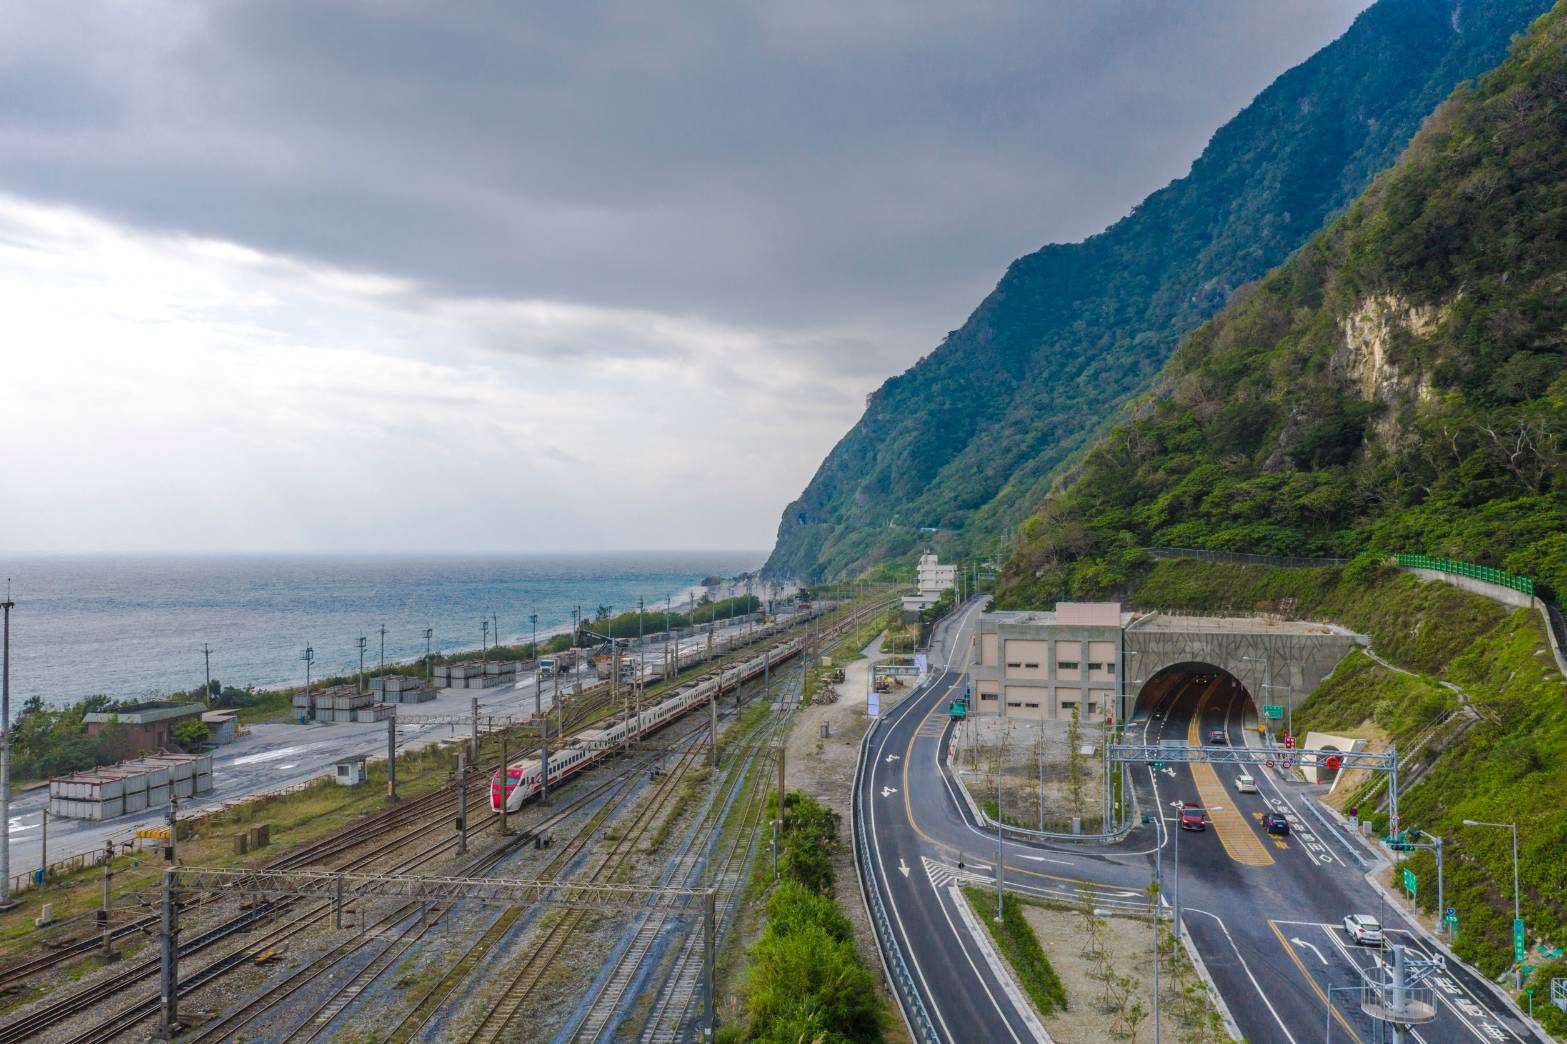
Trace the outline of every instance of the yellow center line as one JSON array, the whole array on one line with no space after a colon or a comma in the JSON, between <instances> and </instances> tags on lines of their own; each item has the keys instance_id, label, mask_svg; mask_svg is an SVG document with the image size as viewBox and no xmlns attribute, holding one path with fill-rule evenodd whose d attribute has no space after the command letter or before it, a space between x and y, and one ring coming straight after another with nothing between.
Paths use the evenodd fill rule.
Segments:
<instances>
[{"instance_id":1,"label":"yellow center line","mask_svg":"<svg viewBox=\"0 0 1567 1044\"><path fill-rule=\"evenodd\" d=\"M1270 919L1267 923L1277 938L1280 944L1316 994L1325 1005L1329 1004L1328 997L1323 991L1279 928L1277 922ZM1344 1017L1335 1005L1331 1010L1335 1019L1349 1034L1356 1044L1361 1044L1361 1039L1353 1027Z\"/></svg>"},{"instance_id":2,"label":"yellow center line","mask_svg":"<svg viewBox=\"0 0 1567 1044\"><path fill-rule=\"evenodd\" d=\"M1234 807L1236 802L1227 800L1227 792L1212 766L1205 762L1192 762L1189 766L1201 802L1206 809L1222 809L1206 813L1227 853L1233 861L1247 866L1262 867L1273 865L1274 859L1260 841L1242 814ZM1196 747L1201 743L1200 728L1202 711L1212 695L1212 690L1204 692L1189 723L1188 743Z\"/></svg>"}]
</instances>

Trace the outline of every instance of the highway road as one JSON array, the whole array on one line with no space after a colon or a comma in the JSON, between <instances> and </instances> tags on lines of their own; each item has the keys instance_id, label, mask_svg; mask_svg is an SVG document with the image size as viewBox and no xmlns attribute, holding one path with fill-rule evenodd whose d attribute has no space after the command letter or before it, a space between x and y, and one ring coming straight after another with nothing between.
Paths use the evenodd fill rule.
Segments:
<instances>
[{"instance_id":1,"label":"highway road","mask_svg":"<svg viewBox=\"0 0 1567 1044\"><path fill-rule=\"evenodd\" d=\"M1179 872L1181 920L1239 1029L1248 1040L1300 1043L1322 1039L1329 987L1358 982L1357 967L1372 968L1388 953L1349 945L1340 926L1348 913L1369 913L1385 923L1392 939L1420 953L1435 952L1363 877L1371 853L1311 808L1307 788L1256 773L1262 793L1241 795L1233 787L1234 767L1172 764L1159 771L1143 765L1133 771L1138 805L1152 820L1117 845L1008 842L1002 847L1006 889L1133 913L1146 910L1145 892L1162 852L1165 900L1174 900L1176 877L1173 801L1208 804L1213 826L1182 836ZM919 1009L928 1014L932 1035L945 1042L1038 1040L1038 1023L1027 1003L987 959L955 885L961 882L994 889L998 850L995 835L978 827L941 755L952 733L945 709L963 689L969 637L978 606L971 604L938 629L931 651L932 679L886 713L867 739L854 799L866 828L861 875L884 907L895 954L886 955L892 967L906 966ZM1438 1018L1410 1033L1416 1044L1465 1041L1541 1041L1480 977L1452 962L1435 980ZM1242 710L1248 697L1220 681L1185 680L1164 690L1136 727L1150 742L1185 741L1222 727L1232 743L1246 743ZM1333 1039L1369 1043L1379 1038L1349 993L1334 994ZM1259 821L1265 811L1282 811L1291 821L1292 835L1284 839L1266 836Z\"/></svg>"},{"instance_id":2,"label":"highway road","mask_svg":"<svg viewBox=\"0 0 1567 1044\"><path fill-rule=\"evenodd\" d=\"M248 735L213 752L214 791L202 799L182 801L182 815L302 783L332 771L336 761L355 756L385 757L386 724L277 723L252 725ZM164 806L104 822L50 818L48 845L51 862L101 847L107 839L126 840L139 828L162 825L168 808ZM470 714L474 695L479 698L480 713L502 716L533 713L535 681L530 673L514 683L483 690L445 689L434 701L402 707L402 714L425 716ZM47 803L46 787L13 796L9 829L10 859L13 874L25 874L40 865L43 811ZM406 725L398 727L398 750L411 750L468 734L468 726ZM645 656L649 667L657 665L663 652L660 640L648 639ZM706 633L679 642L684 653L706 648ZM715 630L715 641L738 634L744 626L720 624ZM554 684L546 679L540 697L541 707L550 708ZM595 681L590 667L580 677L584 688ZM561 690L569 689L573 679L562 676Z\"/></svg>"}]
</instances>

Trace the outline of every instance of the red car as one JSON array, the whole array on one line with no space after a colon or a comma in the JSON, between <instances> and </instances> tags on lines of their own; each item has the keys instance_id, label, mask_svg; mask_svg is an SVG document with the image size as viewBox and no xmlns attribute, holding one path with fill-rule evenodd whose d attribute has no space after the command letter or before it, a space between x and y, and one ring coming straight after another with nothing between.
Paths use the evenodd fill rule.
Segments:
<instances>
[{"instance_id":1,"label":"red car","mask_svg":"<svg viewBox=\"0 0 1567 1044\"><path fill-rule=\"evenodd\" d=\"M1206 831L1206 818L1202 806L1186 801L1180 810L1179 823L1180 829L1185 830Z\"/></svg>"}]
</instances>

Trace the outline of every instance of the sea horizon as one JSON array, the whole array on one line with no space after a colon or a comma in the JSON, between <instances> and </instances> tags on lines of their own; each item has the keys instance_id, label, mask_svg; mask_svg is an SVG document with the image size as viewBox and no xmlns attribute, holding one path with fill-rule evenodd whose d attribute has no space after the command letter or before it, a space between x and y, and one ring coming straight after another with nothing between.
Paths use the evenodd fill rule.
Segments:
<instances>
[{"instance_id":1,"label":"sea horizon","mask_svg":"<svg viewBox=\"0 0 1567 1044\"><path fill-rule=\"evenodd\" d=\"M25 552L0 554L0 580L12 580L11 691L13 711L34 694L56 707L99 693L118 699L147 699L200 687L205 677L204 642L212 651L212 677L225 685L276 688L304 683L303 649L313 649L312 678L349 673L358 669L357 637L368 638L367 670L381 663L381 628L385 626L385 662L390 664L423 655L427 627L433 653L461 652L495 642L494 625L504 645L530 639L532 613L541 637L569 627L574 606L589 617L601 604L626 612L641 596L647 608L684 602L709 575L729 578L761 568L766 550L619 550L588 552Z\"/></svg>"}]
</instances>

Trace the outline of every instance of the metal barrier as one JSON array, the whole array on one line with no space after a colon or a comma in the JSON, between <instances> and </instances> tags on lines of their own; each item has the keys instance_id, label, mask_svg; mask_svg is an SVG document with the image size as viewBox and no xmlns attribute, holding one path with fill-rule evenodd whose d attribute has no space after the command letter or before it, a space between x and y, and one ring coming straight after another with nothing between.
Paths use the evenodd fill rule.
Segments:
<instances>
[{"instance_id":1,"label":"metal barrier","mask_svg":"<svg viewBox=\"0 0 1567 1044\"><path fill-rule=\"evenodd\" d=\"M894 990L910 1033L918 1040L938 1044L940 1039L896 941L870 865L868 837L859 802L866 762L866 751L884 719L879 717L871 723L861 741L851 811L854 822L853 839L856 870L862 894L876 936L884 970ZM922 690L916 687L905 700L916 698Z\"/></svg>"},{"instance_id":2,"label":"metal barrier","mask_svg":"<svg viewBox=\"0 0 1567 1044\"><path fill-rule=\"evenodd\" d=\"M1392 556L1398 567L1437 571L1483 581L1515 590L1532 597L1535 593L1533 579L1509 573L1503 570L1477 564L1429 556L1399 553Z\"/></svg>"}]
</instances>

